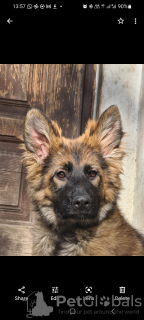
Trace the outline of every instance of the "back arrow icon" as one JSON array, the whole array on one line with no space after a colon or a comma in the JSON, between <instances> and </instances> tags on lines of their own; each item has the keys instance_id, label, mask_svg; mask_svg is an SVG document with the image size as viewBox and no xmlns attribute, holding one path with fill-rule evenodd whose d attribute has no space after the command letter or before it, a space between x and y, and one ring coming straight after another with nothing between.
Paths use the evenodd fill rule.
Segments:
<instances>
[{"instance_id":1,"label":"back arrow icon","mask_svg":"<svg viewBox=\"0 0 144 320\"><path fill-rule=\"evenodd\" d=\"M9 18L7 21L9 24L14 21Z\"/></svg>"}]
</instances>

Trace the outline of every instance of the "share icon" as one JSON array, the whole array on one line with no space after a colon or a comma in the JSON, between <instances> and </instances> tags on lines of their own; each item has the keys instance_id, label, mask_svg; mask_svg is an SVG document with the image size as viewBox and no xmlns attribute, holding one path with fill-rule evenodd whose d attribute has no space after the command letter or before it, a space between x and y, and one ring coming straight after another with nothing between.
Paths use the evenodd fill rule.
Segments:
<instances>
[{"instance_id":1,"label":"share icon","mask_svg":"<svg viewBox=\"0 0 144 320\"><path fill-rule=\"evenodd\" d=\"M18 289L18 291L23 292L21 293L25 294L25 291L21 290L26 288L25 287L24 285L22 288Z\"/></svg>"}]
</instances>

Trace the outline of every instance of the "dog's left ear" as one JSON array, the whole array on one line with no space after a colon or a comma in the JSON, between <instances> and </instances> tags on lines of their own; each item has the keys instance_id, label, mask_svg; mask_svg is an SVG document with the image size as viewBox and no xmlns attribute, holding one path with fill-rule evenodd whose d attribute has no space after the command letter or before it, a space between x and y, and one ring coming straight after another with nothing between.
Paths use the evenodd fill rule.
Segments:
<instances>
[{"instance_id":1,"label":"dog's left ear","mask_svg":"<svg viewBox=\"0 0 144 320\"><path fill-rule=\"evenodd\" d=\"M97 122L94 120L89 120L86 131L85 130L85 135L87 143L92 145L94 147L99 149L99 146L103 156L104 157L111 157L116 156L117 151L118 153L118 148L120 144L123 134L122 130L121 119L118 107L113 105L104 111Z\"/></svg>"},{"instance_id":2,"label":"dog's left ear","mask_svg":"<svg viewBox=\"0 0 144 320\"><path fill-rule=\"evenodd\" d=\"M121 119L118 107L113 105L103 112L103 113L100 117L97 124L97 128L96 132L100 142L102 152L104 157L114 156L113 155L113 151L114 149L119 147L123 133L122 132L122 128Z\"/></svg>"}]
</instances>

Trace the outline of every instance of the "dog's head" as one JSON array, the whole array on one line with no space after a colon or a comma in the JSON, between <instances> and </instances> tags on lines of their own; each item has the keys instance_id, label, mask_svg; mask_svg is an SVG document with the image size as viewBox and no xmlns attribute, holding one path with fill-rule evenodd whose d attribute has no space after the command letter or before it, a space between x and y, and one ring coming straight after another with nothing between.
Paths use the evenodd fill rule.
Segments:
<instances>
[{"instance_id":1,"label":"dog's head","mask_svg":"<svg viewBox=\"0 0 144 320\"><path fill-rule=\"evenodd\" d=\"M23 157L23 164L27 167L29 187L32 199L36 207L44 219L49 223L56 225L62 221L67 223L71 222L83 225L91 225L99 222L103 220L112 208L116 201L120 187L120 180L119 176L122 171L122 160L124 153L121 146L121 140L123 135L119 110L116 106L111 106L102 114L98 121L93 120L89 120L84 134L76 139L67 139L61 135L61 131L56 122L50 120L37 109L31 109L26 115L24 138L26 150Z\"/></svg>"}]
</instances>

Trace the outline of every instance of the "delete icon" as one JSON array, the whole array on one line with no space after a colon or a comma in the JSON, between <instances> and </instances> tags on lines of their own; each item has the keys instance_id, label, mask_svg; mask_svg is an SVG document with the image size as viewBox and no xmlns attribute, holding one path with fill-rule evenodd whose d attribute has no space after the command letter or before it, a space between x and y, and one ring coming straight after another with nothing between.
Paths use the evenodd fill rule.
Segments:
<instances>
[{"instance_id":1,"label":"delete icon","mask_svg":"<svg viewBox=\"0 0 144 320\"><path fill-rule=\"evenodd\" d=\"M120 293L125 293L125 287L121 286L123 287L119 287L120 291Z\"/></svg>"}]
</instances>

